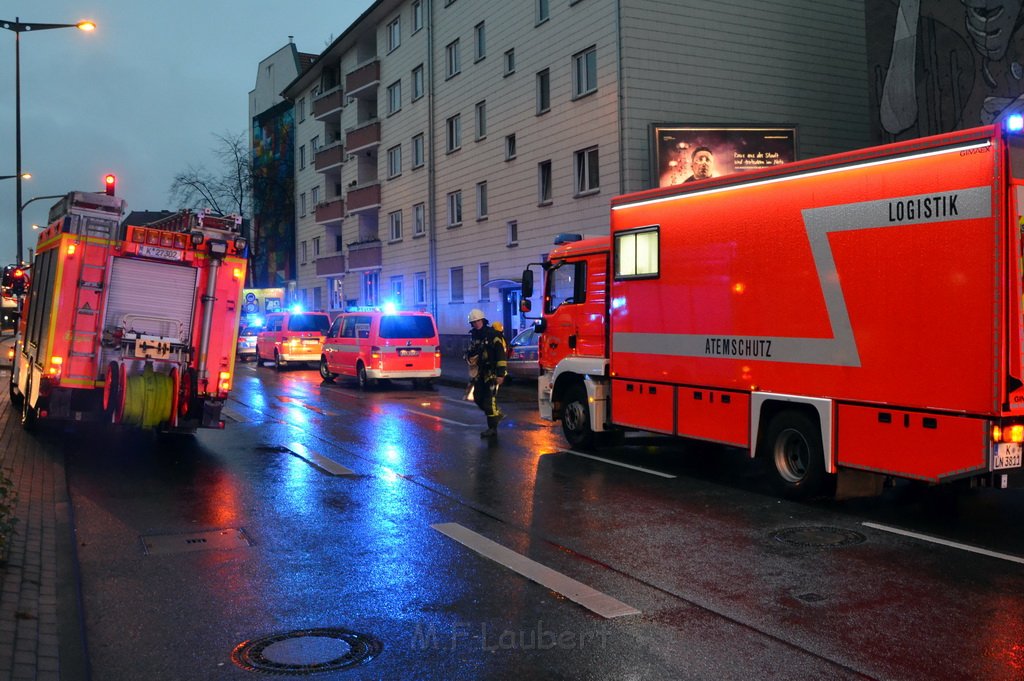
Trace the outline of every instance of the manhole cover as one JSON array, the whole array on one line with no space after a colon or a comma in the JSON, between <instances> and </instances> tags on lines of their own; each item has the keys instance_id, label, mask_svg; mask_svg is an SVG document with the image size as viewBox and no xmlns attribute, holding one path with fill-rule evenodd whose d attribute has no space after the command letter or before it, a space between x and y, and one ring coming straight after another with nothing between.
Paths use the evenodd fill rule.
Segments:
<instances>
[{"instance_id":1,"label":"manhole cover","mask_svg":"<svg viewBox=\"0 0 1024 681\"><path fill-rule=\"evenodd\" d=\"M156 535L146 535L141 537L142 544L146 555L157 555L210 550L225 550L252 546L252 542L243 528L225 528L227 529L214 530L184 534Z\"/></svg>"},{"instance_id":2,"label":"manhole cover","mask_svg":"<svg viewBox=\"0 0 1024 681\"><path fill-rule=\"evenodd\" d=\"M371 660L382 651L383 645L371 636L337 628L321 628L294 631L255 639L241 643L232 651L231 658L235 664L245 670L272 674L296 674L307 675L327 671L343 670Z\"/></svg>"},{"instance_id":3,"label":"manhole cover","mask_svg":"<svg viewBox=\"0 0 1024 681\"><path fill-rule=\"evenodd\" d=\"M859 544L866 540L865 535L855 531L833 527L797 527L778 530L771 535L778 541L789 544L804 547L831 548Z\"/></svg>"}]
</instances>

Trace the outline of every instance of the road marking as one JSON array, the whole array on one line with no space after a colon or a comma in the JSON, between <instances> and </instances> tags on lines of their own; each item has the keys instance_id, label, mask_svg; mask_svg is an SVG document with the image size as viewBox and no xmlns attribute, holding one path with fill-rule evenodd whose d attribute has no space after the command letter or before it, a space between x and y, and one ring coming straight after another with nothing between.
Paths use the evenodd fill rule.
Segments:
<instances>
[{"instance_id":1,"label":"road marking","mask_svg":"<svg viewBox=\"0 0 1024 681\"><path fill-rule=\"evenodd\" d=\"M901 535L966 551L1013 562L1024 564L1024 558L968 545L897 528L878 524L870 522L862 522L864 526L883 531Z\"/></svg>"},{"instance_id":2,"label":"road marking","mask_svg":"<svg viewBox=\"0 0 1024 681\"><path fill-rule=\"evenodd\" d=\"M641 611L617 600L567 576L511 550L456 523L440 523L430 525L433 529L451 538L483 556L491 559L521 575L558 593L605 618L611 618L630 615L640 615Z\"/></svg>"},{"instance_id":3,"label":"road marking","mask_svg":"<svg viewBox=\"0 0 1024 681\"><path fill-rule=\"evenodd\" d=\"M287 446L295 455L327 473L336 476L355 475L355 472L325 456L310 450L304 445L298 442L293 442Z\"/></svg>"},{"instance_id":4,"label":"road marking","mask_svg":"<svg viewBox=\"0 0 1024 681\"><path fill-rule=\"evenodd\" d=\"M472 427L476 424L469 424L447 419L431 414L414 410L408 410L409 413L418 415L442 422L465 427Z\"/></svg>"},{"instance_id":5,"label":"road marking","mask_svg":"<svg viewBox=\"0 0 1024 681\"><path fill-rule=\"evenodd\" d=\"M676 478L677 476L628 464L613 460L595 456L572 450L563 450L567 453L586 458L618 466L637 471L665 478L672 479Z\"/></svg>"}]
</instances>

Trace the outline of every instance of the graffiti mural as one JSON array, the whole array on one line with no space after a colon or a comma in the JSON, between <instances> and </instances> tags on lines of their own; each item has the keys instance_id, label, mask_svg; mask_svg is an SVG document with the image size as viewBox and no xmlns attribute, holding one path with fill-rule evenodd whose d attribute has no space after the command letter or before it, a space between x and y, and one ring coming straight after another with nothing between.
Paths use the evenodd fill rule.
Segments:
<instances>
[{"instance_id":1,"label":"graffiti mural","mask_svg":"<svg viewBox=\"0 0 1024 681\"><path fill-rule=\"evenodd\" d=\"M900 140L987 124L1024 109L1024 41L1022 0L866 0L865 8L873 125L876 142Z\"/></svg>"},{"instance_id":2,"label":"graffiti mural","mask_svg":"<svg viewBox=\"0 0 1024 681\"><path fill-rule=\"evenodd\" d=\"M253 119L252 138L253 200L253 247L251 255L252 287L278 287L295 278L295 221L293 165L294 129L294 114L290 103L284 102Z\"/></svg>"}]
</instances>

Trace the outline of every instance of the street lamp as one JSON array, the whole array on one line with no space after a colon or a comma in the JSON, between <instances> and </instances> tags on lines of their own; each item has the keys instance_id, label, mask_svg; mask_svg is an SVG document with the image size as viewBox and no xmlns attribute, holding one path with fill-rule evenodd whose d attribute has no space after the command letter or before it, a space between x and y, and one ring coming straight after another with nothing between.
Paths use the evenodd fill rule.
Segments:
<instances>
[{"instance_id":1,"label":"street lamp","mask_svg":"<svg viewBox=\"0 0 1024 681\"><path fill-rule=\"evenodd\" d=\"M20 177L17 175L0 175L0 180L9 179ZM23 179L29 179L33 176L29 173L25 172L19 176Z\"/></svg>"},{"instance_id":2,"label":"street lamp","mask_svg":"<svg viewBox=\"0 0 1024 681\"><path fill-rule=\"evenodd\" d=\"M90 21L81 21L74 24L28 23L21 22L19 16L14 21L0 20L0 28L15 32L16 113L16 204L18 208L16 226L17 230L16 263L20 264L23 249L21 204L22 200L22 188L21 143L20 98L20 33L27 32L63 28L78 28L85 31L95 30L95 24Z\"/></svg>"}]
</instances>

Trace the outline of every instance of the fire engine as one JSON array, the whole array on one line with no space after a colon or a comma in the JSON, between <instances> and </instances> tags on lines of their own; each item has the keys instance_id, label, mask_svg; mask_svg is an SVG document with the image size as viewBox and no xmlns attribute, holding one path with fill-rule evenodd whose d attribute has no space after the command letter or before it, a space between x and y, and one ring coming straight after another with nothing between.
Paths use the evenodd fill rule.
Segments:
<instances>
[{"instance_id":1,"label":"fire engine","mask_svg":"<svg viewBox=\"0 0 1024 681\"><path fill-rule=\"evenodd\" d=\"M43 419L96 420L168 432L193 432L198 428L223 428L220 410L230 391L246 258L239 216L218 216L205 211L184 211L147 226L120 226L126 203L118 197L88 192L70 192L50 210L49 226L40 234L32 268L33 277L21 319L11 382L12 403L20 404L23 425L30 429Z\"/></svg>"},{"instance_id":2,"label":"fire engine","mask_svg":"<svg viewBox=\"0 0 1024 681\"><path fill-rule=\"evenodd\" d=\"M561 421L568 443L581 448L632 429L732 445L766 460L781 493L793 497L829 491L839 470L883 474L848 476L878 480L902 478L938 483L956 480L1003 487L1021 471L1021 443L1024 438L1024 279L1024 141L1018 117L1008 123L876 147L612 198L609 236L560 239L545 261L524 271L523 294L531 297L536 267L544 272L538 394L541 417Z\"/></svg>"}]
</instances>

